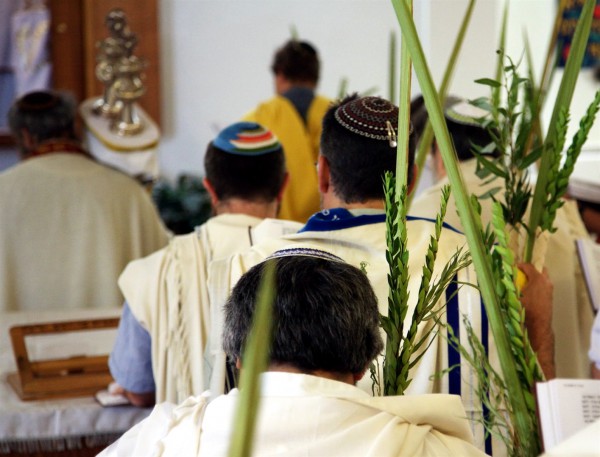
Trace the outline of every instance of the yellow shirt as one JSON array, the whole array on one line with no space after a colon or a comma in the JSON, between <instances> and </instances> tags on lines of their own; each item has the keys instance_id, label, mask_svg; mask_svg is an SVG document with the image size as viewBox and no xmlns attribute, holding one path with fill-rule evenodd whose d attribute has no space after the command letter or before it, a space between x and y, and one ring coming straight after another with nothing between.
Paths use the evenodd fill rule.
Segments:
<instances>
[{"instance_id":1,"label":"yellow shirt","mask_svg":"<svg viewBox=\"0 0 600 457\"><path fill-rule=\"evenodd\" d=\"M283 146L289 175L289 183L283 195L278 218L304 222L314 213L318 211L320 206L316 168L315 165L318 157L322 118L330 104L330 100L324 97L316 95L309 108L307 115L308 122L306 126L291 102L284 97L278 96L258 105L256 109L245 116L244 120L257 122L269 129L278 137Z\"/></svg>"}]
</instances>

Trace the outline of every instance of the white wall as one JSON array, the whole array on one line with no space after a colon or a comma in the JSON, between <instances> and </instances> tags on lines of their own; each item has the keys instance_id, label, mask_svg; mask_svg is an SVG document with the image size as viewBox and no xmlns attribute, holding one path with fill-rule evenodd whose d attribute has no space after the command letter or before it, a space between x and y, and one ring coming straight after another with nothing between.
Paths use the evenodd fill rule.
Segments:
<instances>
[{"instance_id":1,"label":"white wall","mask_svg":"<svg viewBox=\"0 0 600 457\"><path fill-rule=\"evenodd\" d=\"M508 53L515 59L522 57L524 50L523 37L525 33L530 41L534 63L534 75L540 79L554 20L556 2L551 0L519 0L511 2L509 19L510 31L508 35L507 44ZM580 72L570 109L571 120L569 126L567 145L578 128L580 119L584 114L592 100L596 91L600 89L600 82L594 80L593 69L585 68ZM555 98L558 91L562 75L562 70L558 69L555 75L550 88L542 118L543 128L546 129L550 120ZM593 150L600 152L600 117L597 118L584 149Z\"/></svg>"},{"instance_id":2,"label":"white wall","mask_svg":"<svg viewBox=\"0 0 600 457\"><path fill-rule=\"evenodd\" d=\"M160 7L162 88L163 104L163 138L160 151L161 168L164 176L173 177L182 172L203 173L202 160L205 146L219 129L236 120L258 102L272 95L272 80L269 67L274 49L290 37L290 27L295 26L301 38L312 41L320 51L322 63L321 93L333 97L337 96L340 80L345 77L349 79L349 91L363 91L376 86L378 95L388 96L388 47L390 31L401 35L390 0L161 0ZM468 97L485 95L485 89L473 83L476 78L494 76L497 41L504 2L500 0L479 0L450 92ZM468 0L415 0L415 19L435 80L438 84ZM523 51L522 28L526 26L535 54L536 65L541 66L554 14L555 0L519 0L511 2L508 47L510 56L519 58ZM582 75L574 102L573 116L578 119L598 85L588 71ZM600 124L589 138L600 148ZM415 81L412 93L419 90Z\"/></svg>"},{"instance_id":3,"label":"white wall","mask_svg":"<svg viewBox=\"0 0 600 457\"><path fill-rule=\"evenodd\" d=\"M269 68L274 50L291 36L290 26L295 25L300 37L314 43L320 52L322 63L322 74L319 90L325 95L336 97L342 77L348 77L350 90L363 91L376 85L379 89L378 94L387 95L388 44L390 31L398 28L391 3L387 1L328 1L318 0L226 1L171 0L161 2L161 54L164 132L160 155L163 173L172 176L182 171L202 172L202 159L206 145L219 129L237 120L261 100L271 96L273 91L272 78Z\"/></svg>"}]
</instances>

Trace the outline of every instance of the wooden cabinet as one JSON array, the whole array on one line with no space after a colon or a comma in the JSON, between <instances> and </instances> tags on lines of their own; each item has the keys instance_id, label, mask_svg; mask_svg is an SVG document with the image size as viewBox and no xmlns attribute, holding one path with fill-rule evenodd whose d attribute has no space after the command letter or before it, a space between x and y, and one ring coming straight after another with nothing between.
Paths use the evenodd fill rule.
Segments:
<instances>
[{"instance_id":1,"label":"wooden cabinet","mask_svg":"<svg viewBox=\"0 0 600 457\"><path fill-rule=\"evenodd\" d=\"M51 11L52 20L51 51L53 66L54 87L73 90L79 100L103 94L103 85L95 77L96 56L96 43L106 37L108 33L104 22L107 14L112 8L120 8L126 13L129 27L138 38L138 44L134 51L135 55L146 59L148 65L145 71L146 92L139 102L155 121L160 124L159 46L158 19L157 0L49 0L48 4Z\"/></svg>"},{"instance_id":2,"label":"wooden cabinet","mask_svg":"<svg viewBox=\"0 0 600 457\"><path fill-rule=\"evenodd\" d=\"M158 0L46 0L51 16L50 54L53 65L53 88L71 91L80 102L90 97L102 95L104 90L102 83L97 80L95 75L96 59L96 43L109 35L105 23L106 14L113 8L121 8L126 14L129 27L138 38L138 44L134 51L136 56L146 59L148 65L145 71L144 82L147 90L139 102L146 112L160 125L159 43L158 18ZM4 141L0 137L0 144L7 141L5 136Z\"/></svg>"}]
</instances>

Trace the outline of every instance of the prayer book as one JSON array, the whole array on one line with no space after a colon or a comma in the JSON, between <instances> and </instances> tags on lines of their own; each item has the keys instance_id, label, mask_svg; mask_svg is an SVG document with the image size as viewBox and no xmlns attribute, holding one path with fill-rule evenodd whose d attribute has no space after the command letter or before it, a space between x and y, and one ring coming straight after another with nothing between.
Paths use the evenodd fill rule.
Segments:
<instances>
[{"instance_id":1,"label":"prayer book","mask_svg":"<svg viewBox=\"0 0 600 457\"><path fill-rule=\"evenodd\" d=\"M581 431L577 433L545 453L541 457L598 457L600 454L600 419L594 422Z\"/></svg>"},{"instance_id":2,"label":"prayer book","mask_svg":"<svg viewBox=\"0 0 600 457\"><path fill-rule=\"evenodd\" d=\"M556 379L545 382L536 383L536 395L543 442L545 451L548 452L558 445L600 419L600 380L586 379Z\"/></svg>"},{"instance_id":3,"label":"prayer book","mask_svg":"<svg viewBox=\"0 0 600 457\"><path fill-rule=\"evenodd\" d=\"M584 238L576 240L576 245L578 256L582 269L587 289L594 312L598 312L600 305L600 245L590 238Z\"/></svg>"}]
</instances>

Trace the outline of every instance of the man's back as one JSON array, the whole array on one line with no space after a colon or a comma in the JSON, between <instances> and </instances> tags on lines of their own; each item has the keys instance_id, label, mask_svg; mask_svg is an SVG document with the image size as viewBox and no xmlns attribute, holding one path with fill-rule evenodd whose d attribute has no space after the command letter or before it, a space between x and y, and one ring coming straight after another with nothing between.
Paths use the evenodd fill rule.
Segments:
<instances>
[{"instance_id":1,"label":"man's back","mask_svg":"<svg viewBox=\"0 0 600 457\"><path fill-rule=\"evenodd\" d=\"M289 221L262 219L244 214L222 214L211 218L192 233L174 237L166 248L130 263L119 278L119 284L134 318L150 335L152 340L151 359L157 402L167 401L176 402L181 401L191 395L203 392L208 386L203 364L204 355L212 313L206 285L208 281L208 265L214 260L223 258L248 248L263 237L277 237L297 230L300 225ZM124 356L129 347L122 347L123 351L116 349L111 356L111 369L115 378L122 383L118 374L139 361ZM116 362L121 368L113 366Z\"/></svg>"},{"instance_id":2,"label":"man's back","mask_svg":"<svg viewBox=\"0 0 600 457\"><path fill-rule=\"evenodd\" d=\"M338 256L348 263L365 271L377 296L380 313L387 315L387 300L389 288L387 278L389 269L386 259L386 247L384 214L380 213L355 216L345 210L336 209L314 215L300 233L266 241L258 244L247 251L230 259L215 263L210 270L216 274L211 279L211 292L217 288L213 282L223 270L230 275L229 286L233 287L241 275L276 251L284 249L307 248L326 250ZM431 220L411 218L407 223L409 257L410 293L408 320L416 303L422 268L430 239L434 232L434 224ZM420 394L436 392L449 392L448 386L442 387L439 381L430 380L429 376L436 372L437 356L446 358L447 341L433 347L425 358L422 369L419 373L420 382L414 382L409 389L410 394ZM447 227L442 232L434 277L438 275L446 263L459 247L467 245L463 235ZM476 312L479 316L479 295L474 288L464 287L461 292L466 301L470 300L471 313ZM358 384L364 391L371 392L371 380L366 375ZM474 277L466 277L473 272L469 268L462 279L473 281Z\"/></svg>"},{"instance_id":3,"label":"man's back","mask_svg":"<svg viewBox=\"0 0 600 457\"><path fill-rule=\"evenodd\" d=\"M440 395L372 398L353 386L337 381L302 374L269 372L262 375L262 395L253 451L253 455L394 457L407 456L484 456L470 444L472 438L458 398ZM228 456L233 421L239 396L236 389L230 394L219 397L206 406L206 397L191 398L174 410L167 404L159 405L138 431L108 450L105 455L152 455L160 445L164 456Z\"/></svg>"},{"instance_id":4,"label":"man's back","mask_svg":"<svg viewBox=\"0 0 600 457\"><path fill-rule=\"evenodd\" d=\"M312 217L300 233L259 243L247 251L226 260L215 262L211 267L210 292L221 297L213 297L212 302L217 304L223 302L229 292L228 288L219 288L220 276L229 275L229 287L233 287L241 275L276 251L284 249L309 248L331 252L350 264L365 271L378 299L379 311L386 316L389 290L387 276L389 268L386 260L385 217L382 212L371 212L356 216L345 210L335 209L321 212ZM460 363L460 354L450 346L446 338L438 336L421 361L411 372L413 380L407 391L411 395L438 393L448 393L461 395L467 415L478 417L481 405L475 394L471 367L466 364L442 377L432 376L454 363ZM410 295L407 322L409 322L417 299L422 269L430 239L434 232L434 221L410 217L407 223L409 257ZM468 315L478 337L488 337L488 327L482 325L483 308L479 294L475 288L464 285L455 296L456 289L449 289L441 302L448 300L447 311L441 315L442 321L450 320L457 329L464 315ZM466 246L466 237L450 228L444 228L442 232L438 248L438 259L433 277L437 279L441 270L459 247ZM372 393L373 383L368 373L356 385L365 392ZM461 271L458 280L475 284L474 272L471 267ZM218 351L218 345L220 329L213 327L211 337L214 351ZM482 448L484 444L483 428L475 427L475 439ZM433 323L429 322L422 324L420 334L424 333ZM466 336L458 332L464 345ZM493 350L491 342L488 349ZM382 363L382 357L377 360Z\"/></svg>"},{"instance_id":5,"label":"man's back","mask_svg":"<svg viewBox=\"0 0 600 457\"><path fill-rule=\"evenodd\" d=\"M159 249L166 244L167 235L151 200L146 191L129 177L98 164L82 154L57 152L29 159L0 174L0 211L3 221L0 232L0 310L52 308L102 307L120 306L122 298L117 286L118 275L129 261Z\"/></svg>"}]
</instances>

